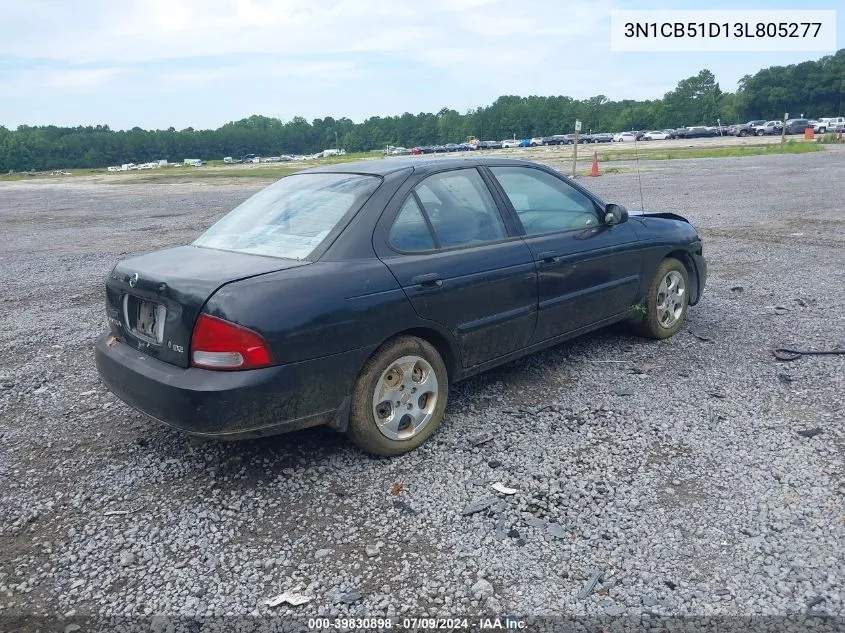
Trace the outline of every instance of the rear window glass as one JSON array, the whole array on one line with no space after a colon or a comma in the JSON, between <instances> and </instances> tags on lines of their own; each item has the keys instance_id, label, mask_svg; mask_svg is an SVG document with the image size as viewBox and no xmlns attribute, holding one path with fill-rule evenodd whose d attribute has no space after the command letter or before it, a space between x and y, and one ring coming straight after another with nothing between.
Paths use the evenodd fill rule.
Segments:
<instances>
[{"instance_id":1,"label":"rear window glass","mask_svg":"<svg viewBox=\"0 0 845 633\"><path fill-rule=\"evenodd\" d=\"M305 259L318 247L346 215L357 211L381 183L381 179L374 176L332 173L328 174L300 174L287 177L257 193L230 212L194 241L192 245L252 254L293 259Z\"/></svg>"}]
</instances>

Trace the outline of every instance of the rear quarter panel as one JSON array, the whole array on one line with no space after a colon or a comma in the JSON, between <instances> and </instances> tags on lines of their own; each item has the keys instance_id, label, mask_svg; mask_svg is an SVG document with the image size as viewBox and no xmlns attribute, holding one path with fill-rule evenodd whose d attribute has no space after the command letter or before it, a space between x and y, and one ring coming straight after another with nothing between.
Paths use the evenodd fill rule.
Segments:
<instances>
[{"instance_id":1,"label":"rear quarter panel","mask_svg":"<svg viewBox=\"0 0 845 633\"><path fill-rule=\"evenodd\" d=\"M205 312L242 324L262 334L269 341L275 361L282 364L318 358L367 347L374 349L392 333L420 325L400 286L381 261L374 258L342 262L317 262L310 265L228 284L217 291L207 304Z\"/></svg>"}]
</instances>

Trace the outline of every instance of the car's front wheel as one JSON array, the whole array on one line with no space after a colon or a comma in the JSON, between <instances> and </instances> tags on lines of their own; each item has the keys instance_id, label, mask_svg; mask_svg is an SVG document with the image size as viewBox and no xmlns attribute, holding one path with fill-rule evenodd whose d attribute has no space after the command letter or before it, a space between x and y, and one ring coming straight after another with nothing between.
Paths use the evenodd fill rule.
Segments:
<instances>
[{"instance_id":1,"label":"car's front wheel","mask_svg":"<svg viewBox=\"0 0 845 633\"><path fill-rule=\"evenodd\" d=\"M678 332L683 325L688 307L689 299L689 275L684 265L675 258L666 258L659 266L649 286L644 302L644 313L635 326L638 333L649 338L662 339L669 338Z\"/></svg>"},{"instance_id":2,"label":"car's front wheel","mask_svg":"<svg viewBox=\"0 0 845 633\"><path fill-rule=\"evenodd\" d=\"M448 373L444 362L437 350L428 342L414 336L399 336L381 346L365 364L356 381L352 399L348 437L363 450L381 456L399 455L417 448L437 429L444 415L448 394Z\"/></svg>"}]
</instances>

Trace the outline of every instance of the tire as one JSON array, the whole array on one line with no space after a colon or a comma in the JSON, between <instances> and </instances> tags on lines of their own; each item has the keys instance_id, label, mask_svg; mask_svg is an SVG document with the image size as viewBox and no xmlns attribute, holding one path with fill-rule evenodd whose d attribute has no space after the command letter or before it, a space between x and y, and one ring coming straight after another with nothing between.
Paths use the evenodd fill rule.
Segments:
<instances>
[{"instance_id":1,"label":"tire","mask_svg":"<svg viewBox=\"0 0 845 633\"><path fill-rule=\"evenodd\" d=\"M743 130L739 132L739 136L741 137L745 137L747 135L747 131Z\"/></svg>"},{"instance_id":2,"label":"tire","mask_svg":"<svg viewBox=\"0 0 845 633\"><path fill-rule=\"evenodd\" d=\"M827 132L827 128L823 127L820 127L818 133L820 134L824 134Z\"/></svg>"},{"instance_id":3,"label":"tire","mask_svg":"<svg viewBox=\"0 0 845 633\"><path fill-rule=\"evenodd\" d=\"M448 371L438 351L428 342L414 336L399 336L385 343L368 359L357 378L352 397L349 426L347 432L349 439L364 451L378 456L394 456L406 453L419 447L433 434L443 419L448 395ZM416 384L424 384L431 389L425 401L417 394ZM376 421L380 416L386 421L381 424ZM420 422L418 430L414 428L416 420ZM417 379L417 370L422 376ZM394 396L388 400L387 394Z\"/></svg>"},{"instance_id":4,"label":"tire","mask_svg":"<svg viewBox=\"0 0 845 633\"><path fill-rule=\"evenodd\" d=\"M757 136L763 136L765 132L762 130L758 130L757 132Z\"/></svg>"},{"instance_id":5,"label":"tire","mask_svg":"<svg viewBox=\"0 0 845 633\"><path fill-rule=\"evenodd\" d=\"M684 265L675 258L666 258L659 265L650 284L644 301L645 307L645 312L640 321L634 324L635 331L642 336L655 339L666 339L676 334L683 326L688 307L690 286L689 275ZM671 280L676 281L680 280L682 284L680 296L674 295L675 308L672 312L670 321L665 317L669 316L666 309L661 309L661 302L664 306L666 301L660 302L658 298L664 294L664 281Z\"/></svg>"}]
</instances>

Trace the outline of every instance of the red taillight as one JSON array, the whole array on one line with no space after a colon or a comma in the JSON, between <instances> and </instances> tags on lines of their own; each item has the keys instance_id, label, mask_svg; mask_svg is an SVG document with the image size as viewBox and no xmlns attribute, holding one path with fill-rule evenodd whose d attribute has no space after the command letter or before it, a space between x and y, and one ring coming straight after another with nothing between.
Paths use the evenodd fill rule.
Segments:
<instances>
[{"instance_id":1,"label":"red taillight","mask_svg":"<svg viewBox=\"0 0 845 633\"><path fill-rule=\"evenodd\" d=\"M195 325L191 342L191 357L193 365L207 369L228 370L252 369L272 365L272 357L266 340L258 333L220 318L205 314L200 314Z\"/></svg>"}]
</instances>

